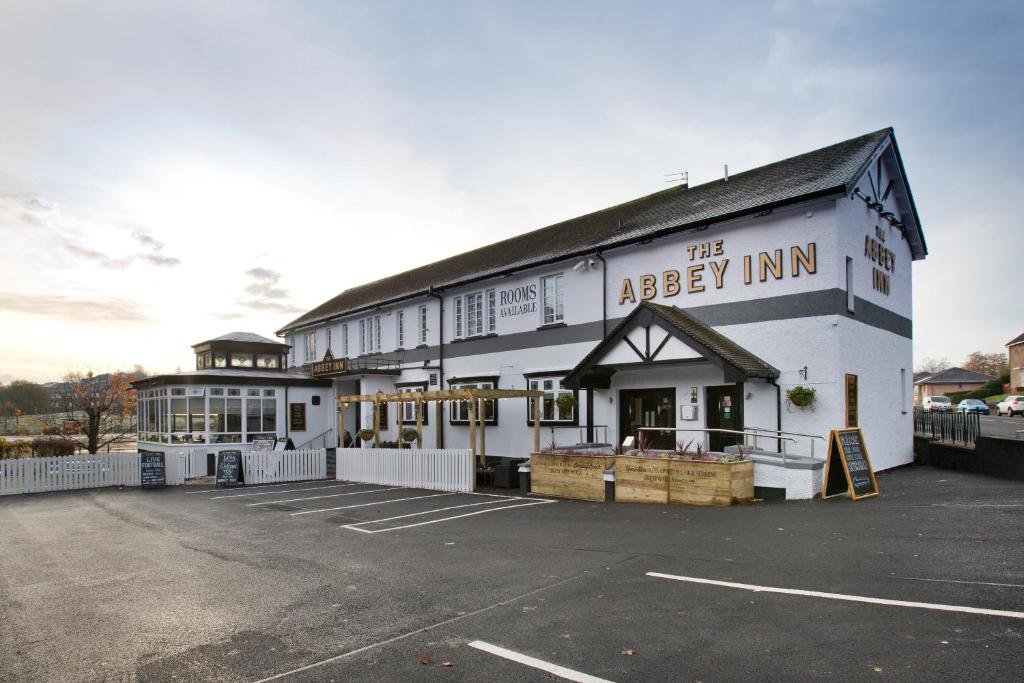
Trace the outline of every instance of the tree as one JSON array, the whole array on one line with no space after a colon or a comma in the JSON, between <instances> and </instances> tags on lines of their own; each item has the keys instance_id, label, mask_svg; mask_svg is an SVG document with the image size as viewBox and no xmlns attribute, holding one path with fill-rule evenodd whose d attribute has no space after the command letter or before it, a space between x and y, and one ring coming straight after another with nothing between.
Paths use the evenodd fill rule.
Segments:
<instances>
[{"instance_id":1,"label":"tree","mask_svg":"<svg viewBox=\"0 0 1024 683\"><path fill-rule=\"evenodd\" d=\"M10 384L0 389L0 401L4 402L9 401L25 415L30 415L48 413L52 411L51 392L39 384L23 380L15 380Z\"/></svg>"},{"instance_id":2,"label":"tree","mask_svg":"<svg viewBox=\"0 0 1024 683\"><path fill-rule=\"evenodd\" d=\"M979 351L975 351L969 355L963 364L963 368L976 372L988 375L992 377L998 378L1009 372L1009 364L1007 355L1003 352L985 353Z\"/></svg>"},{"instance_id":3,"label":"tree","mask_svg":"<svg viewBox=\"0 0 1024 683\"><path fill-rule=\"evenodd\" d=\"M947 358L943 357L938 359L929 357L922 360L918 368L918 372L924 372L935 373L950 367L950 364Z\"/></svg>"},{"instance_id":4,"label":"tree","mask_svg":"<svg viewBox=\"0 0 1024 683\"><path fill-rule=\"evenodd\" d=\"M131 385L131 375L120 372L95 375L90 371L85 373L73 372L66 374L63 379L64 383L59 397L65 417L65 424L77 424L80 428L70 435L79 445L93 455L107 445L134 434L135 392Z\"/></svg>"}]
</instances>

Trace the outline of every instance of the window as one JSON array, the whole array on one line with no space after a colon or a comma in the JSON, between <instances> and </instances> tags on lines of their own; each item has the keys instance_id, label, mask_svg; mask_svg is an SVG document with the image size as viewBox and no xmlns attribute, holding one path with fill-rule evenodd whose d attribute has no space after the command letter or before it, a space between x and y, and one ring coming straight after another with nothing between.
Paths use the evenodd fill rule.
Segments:
<instances>
[{"instance_id":1,"label":"window","mask_svg":"<svg viewBox=\"0 0 1024 683\"><path fill-rule=\"evenodd\" d=\"M330 352L332 345L332 329L327 327L326 332L326 349Z\"/></svg>"},{"instance_id":2,"label":"window","mask_svg":"<svg viewBox=\"0 0 1024 683\"><path fill-rule=\"evenodd\" d=\"M360 320L360 355L365 354L379 352L381 347L380 328L380 316L371 317Z\"/></svg>"},{"instance_id":3,"label":"window","mask_svg":"<svg viewBox=\"0 0 1024 683\"><path fill-rule=\"evenodd\" d=\"M398 311L396 315L396 338L397 348L404 349L404 311Z\"/></svg>"},{"instance_id":4,"label":"window","mask_svg":"<svg viewBox=\"0 0 1024 683\"><path fill-rule=\"evenodd\" d=\"M455 306L454 321L454 338L462 338L463 334L463 301L462 297L457 297L454 301Z\"/></svg>"},{"instance_id":5,"label":"window","mask_svg":"<svg viewBox=\"0 0 1024 683\"><path fill-rule=\"evenodd\" d=\"M496 291L494 288L487 290L487 329L488 333L496 333Z\"/></svg>"},{"instance_id":6,"label":"window","mask_svg":"<svg viewBox=\"0 0 1024 683\"><path fill-rule=\"evenodd\" d=\"M348 327L348 323L342 325L342 353L343 357L349 357L349 346Z\"/></svg>"},{"instance_id":7,"label":"window","mask_svg":"<svg viewBox=\"0 0 1024 683\"><path fill-rule=\"evenodd\" d=\"M257 357L257 368L268 368L275 369L279 367L280 360L278 354L259 354Z\"/></svg>"},{"instance_id":8,"label":"window","mask_svg":"<svg viewBox=\"0 0 1024 683\"><path fill-rule=\"evenodd\" d=\"M249 368L253 367L253 354L231 353L230 358L230 363L231 367Z\"/></svg>"},{"instance_id":9,"label":"window","mask_svg":"<svg viewBox=\"0 0 1024 683\"><path fill-rule=\"evenodd\" d=\"M453 403L450 422L453 424L469 422L469 401L457 401ZM487 425L497 425L497 400L484 400L484 418ZM451 389L479 388L484 389L494 388L495 384L493 381L481 381L483 382L456 383L451 385Z\"/></svg>"},{"instance_id":10,"label":"window","mask_svg":"<svg viewBox=\"0 0 1024 683\"><path fill-rule=\"evenodd\" d=\"M227 353L222 351L218 351L213 353L213 366L216 368L223 368L227 367Z\"/></svg>"},{"instance_id":11,"label":"window","mask_svg":"<svg viewBox=\"0 0 1024 683\"><path fill-rule=\"evenodd\" d=\"M846 281L847 303L847 308L849 312L853 313L855 309L854 280L853 271L853 257L846 257Z\"/></svg>"},{"instance_id":12,"label":"window","mask_svg":"<svg viewBox=\"0 0 1024 683\"><path fill-rule=\"evenodd\" d=\"M316 361L316 341L314 332L309 332L304 337L304 363L311 363Z\"/></svg>"},{"instance_id":13,"label":"window","mask_svg":"<svg viewBox=\"0 0 1024 683\"><path fill-rule=\"evenodd\" d=\"M418 344L423 345L427 344L427 305L420 305L418 308Z\"/></svg>"},{"instance_id":14,"label":"window","mask_svg":"<svg viewBox=\"0 0 1024 683\"><path fill-rule=\"evenodd\" d=\"M402 424L416 425L416 418L417 404L414 402L402 403ZM418 385L398 388L398 393L410 393L424 391L427 385ZM422 425L428 425L428 403L420 403L420 407L422 418Z\"/></svg>"},{"instance_id":15,"label":"window","mask_svg":"<svg viewBox=\"0 0 1024 683\"><path fill-rule=\"evenodd\" d=\"M577 424L577 394L574 390L562 389L560 385L561 378L551 377L538 377L528 379L528 386L530 390L544 392L541 402L541 423L556 423ZM527 416L528 424L533 424L535 418L534 413L534 399L528 399L528 411ZM568 398L572 399L571 403Z\"/></svg>"},{"instance_id":16,"label":"window","mask_svg":"<svg viewBox=\"0 0 1024 683\"><path fill-rule=\"evenodd\" d=\"M541 296L543 304L543 316L542 321L544 325L552 324L564 321L564 305L563 278L562 274L558 274L541 278Z\"/></svg>"},{"instance_id":17,"label":"window","mask_svg":"<svg viewBox=\"0 0 1024 683\"><path fill-rule=\"evenodd\" d=\"M474 336L483 334L483 318L484 314L483 303L483 294L478 292L478 293L469 294L465 296L466 325L465 330L465 336Z\"/></svg>"},{"instance_id":18,"label":"window","mask_svg":"<svg viewBox=\"0 0 1024 683\"><path fill-rule=\"evenodd\" d=\"M367 337L366 322L368 322L364 319L359 321L360 333L360 340L359 351L360 355L367 353Z\"/></svg>"},{"instance_id":19,"label":"window","mask_svg":"<svg viewBox=\"0 0 1024 683\"><path fill-rule=\"evenodd\" d=\"M275 438L277 428L276 391L272 389L248 389L246 399L246 441L250 442L255 439Z\"/></svg>"},{"instance_id":20,"label":"window","mask_svg":"<svg viewBox=\"0 0 1024 683\"><path fill-rule=\"evenodd\" d=\"M374 351L379 352L381 351L381 317L376 315L373 319L375 331L375 344L373 348Z\"/></svg>"}]
</instances>

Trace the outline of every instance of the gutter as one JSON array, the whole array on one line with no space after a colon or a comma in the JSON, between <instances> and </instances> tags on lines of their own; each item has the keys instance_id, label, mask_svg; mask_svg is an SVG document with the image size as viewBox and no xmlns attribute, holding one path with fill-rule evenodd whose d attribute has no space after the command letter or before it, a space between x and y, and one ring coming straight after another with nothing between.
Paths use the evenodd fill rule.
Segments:
<instances>
[{"instance_id":1,"label":"gutter","mask_svg":"<svg viewBox=\"0 0 1024 683\"><path fill-rule=\"evenodd\" d=\"M606 246L605 249L615 249L650 241L688 230L706 229L713 225L751 216L770 210L835 195L847 196L845 183L791 198L768 203L718 216L712 219L705 219L677 225L655 231L655 232ZM594 253L593 246L587 249L564 254L512 268L493 272L463 280L443 283L445 289L466 285L497 277L510 275L520 271L547 266ZM274 333L280 337L289 332L297 332L303 329L414 298L418 294L413 292L345 311L336 313L291 327L287 326ZM428 296L432 296L433 284L426 291Z\"/></svg>"},{"instance_id":2,"label":"gutter","mask_svg":"<svg viewBox=\"0 0 1024 683\"><path fill-rule=\"evenodd\" d=\"M438 387L443 390L445 377L444 374L444 300L443 296L435 292L432 285L427 288L426 296L438 299L439 305L439 338L438 351L439 355L438 366L439 373L438 378ZM439 423L436 430L437 440L436 448L440 449L444 449L444 428L443 423L444 401L436 401L437 411L435 418Z\"/></svg>"},{"instance_id":3,"label":"gutter","mask_svg":"<svg viewBox=\"0 0 1024 683\"><path fill-rule=\"evenodd\" d=\"M781 409L782 404L781 397L781 388L776 378L771 378L768 382L776 388L776 397L777 417L776 430L781 438L781 426L782 426ZM782 453L781 439L776 439L777 443L777 452Z\"/></svg>"},{"instance_id":4,"label":"gutter","mask_svg":"<svg viewBox=\"0 0 1024 683\"><path fill-rule=\"evenodd\" d=\"M599 249L594 255L602 262L602 339L607 336L607 262Z\"/></svg>"}]
</instances>

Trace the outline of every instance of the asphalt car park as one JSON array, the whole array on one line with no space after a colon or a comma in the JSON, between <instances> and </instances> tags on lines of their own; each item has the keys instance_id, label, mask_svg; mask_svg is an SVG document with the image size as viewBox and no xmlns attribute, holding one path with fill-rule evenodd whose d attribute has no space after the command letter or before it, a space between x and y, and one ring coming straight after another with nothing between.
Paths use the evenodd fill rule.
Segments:
<instances>
[{"instance_id":1,"label":"asphalt car park","mask_svg":"<svg viewBox=\"0 0 1024 683\"><path fill-rule=\"evenodd\" d=\"M994 413L991 415L979 415L981 433L986 436L1006 438L1016 438L1016 432L1024 429L1024 417L1018 417L998 416Z\"/></svg>"},{"instance_id":2,"label":"asphalt car park","mask_svg":"<svg viewBox=\"0 0 1024 683\"><path fill-rule=\"evenodd\" d=\"M0 545L0 677L4 680L481 680L699 680L847 678L1016 680L1024 664L1024 490L1015 482L915 466L879 475L880 498L758 504L721 508L586 503L485 492L465 494L329 481L233 489L98 490L13 497L0 501L4 532Z\"/></svg>"}]
</instances>

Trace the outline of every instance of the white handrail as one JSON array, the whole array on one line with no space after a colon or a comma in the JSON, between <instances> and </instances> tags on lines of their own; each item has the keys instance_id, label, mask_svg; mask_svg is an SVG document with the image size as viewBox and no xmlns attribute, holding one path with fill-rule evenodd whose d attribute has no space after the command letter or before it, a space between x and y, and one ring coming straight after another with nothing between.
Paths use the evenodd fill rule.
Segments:
<instances>
[{"instance_id":1,"label":"white handrail","mask_svg":"<svg viewBox=\"0 0 1024 683\"><path fill-rule=\"evenodd\" d=\"M677 432L699 432L708 433L712 432L738 434L745 437L750 436L757 437L757 433L719 428L680 428L658 427L641 427L636 431L651 431L664 432L668 431ZM786 446L784 442L789 441L795 443L796 440L788 437L780 436L776 437L769 437L778 439L781 445L783 461L785 467L787 460ZM744 445L747 445L746 440L744 437Z\"/></svg>"},{"instance_id":2,"label":"white handrail","mask_svg":"<svg viewBox=\"0 0 1024 683\"><path fill-rule=\"evenodd\" d=\"M745 429L753 430L755 432L769 432L780 435L785 434L812 439L811 443L811 452L810 457L814 460L814 443L813 439L819 439L825 442L826 438L815 434L808 434L754 427L745 427ZM757 439L759 435L755 433L755 448L757 448ZM779 438L775 436L765 435L769 438Z\"/></svg>"}]
</instances>

